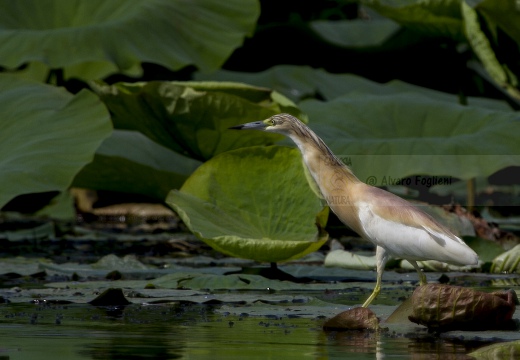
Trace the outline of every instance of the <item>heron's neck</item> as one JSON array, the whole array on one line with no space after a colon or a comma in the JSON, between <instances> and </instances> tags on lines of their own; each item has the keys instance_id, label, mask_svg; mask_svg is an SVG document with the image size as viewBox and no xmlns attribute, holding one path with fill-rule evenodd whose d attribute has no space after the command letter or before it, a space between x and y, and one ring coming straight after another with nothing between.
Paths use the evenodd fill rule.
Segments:
<instances>
[{"instance_id":1,"label":"heron's neck","mask_svg":"<svg viewBox=\"0 0 520 360\"><path fill-rule=\"evenodd\" d=\"M295 143L302 154L303 160L320 189L322 188L323 178L324 174L341 173L344 179L351 183L355 182L359 182L358 178L354 175L350 168L341 161L319 137L309 130L309 134L305 137L291 136L291 138Z\"/></svg>"}]
</instances>

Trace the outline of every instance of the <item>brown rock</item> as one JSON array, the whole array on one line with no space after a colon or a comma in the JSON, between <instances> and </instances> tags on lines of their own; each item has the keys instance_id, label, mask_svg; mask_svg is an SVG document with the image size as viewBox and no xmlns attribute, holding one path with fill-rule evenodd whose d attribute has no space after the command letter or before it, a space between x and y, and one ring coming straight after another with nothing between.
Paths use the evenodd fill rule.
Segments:
<instances>
[{"instance_id":1,"label":"brown rock","mask_svg":"<svg viewBox=\"0 0 520 360\"><path fill-rule=\"evenodd\" d=\"M323 326L324 330L363 330L367 329L372 330L378 329L379 325L379 322L376 316L370 309L366 308L358 307L343 312L326 321Z\"/></svg>"},{"instance_id":2,"label":"brown rock","mask_svg":"<svg viewBox=\"0 0 520 360\"><path fill-rule=\"evenodd\" d=\"M95 306L123 306L131 304L126 298L123 293L122 289L118 288L109 288L96 297L96 298L88 303Z\"/></svg>"},{"instance_id":3,"label":"brown rock","mask_svg":"<svg viewBox=\"0 0 520 360\"><path fill-rule=\"evenodd\" d=\"M412 296L412 313L409 317L410 321L426 326L430 329L439 331L460 330L486 330L497 329L506 330L515 328L516 324L512 319L516 307L514 302L518 302L514 290L496 293L486 293L466 288L439 284L427 284L416 289Z\"/></svg>"}]
</instances>

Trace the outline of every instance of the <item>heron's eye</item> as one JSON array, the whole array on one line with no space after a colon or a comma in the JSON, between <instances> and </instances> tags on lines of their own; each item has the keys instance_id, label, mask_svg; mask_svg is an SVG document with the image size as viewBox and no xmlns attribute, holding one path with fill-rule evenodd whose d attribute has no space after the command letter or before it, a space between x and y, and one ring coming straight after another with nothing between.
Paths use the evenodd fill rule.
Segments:
<instances>
[{"instance_id":1,"label":"heron's eye","mask_svg":"<svg viewBox=\"0 0 520 360\"><path fill-rule=\"evenodd\" d=\"M271 119L270 122L271 127L272 126L276 125L276 123L274 119Z\"/></svg>"}]
</instances>

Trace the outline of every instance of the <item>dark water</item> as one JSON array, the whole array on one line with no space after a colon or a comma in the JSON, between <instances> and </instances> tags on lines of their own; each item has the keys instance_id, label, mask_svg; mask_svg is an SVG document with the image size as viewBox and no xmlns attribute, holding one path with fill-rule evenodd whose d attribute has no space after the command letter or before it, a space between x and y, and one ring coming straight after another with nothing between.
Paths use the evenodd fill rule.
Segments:
<instances>
[{"instance_id":1,"label":"dark water","mask_svg":"<svg viewBox=\"0 0 520 360\"><path fill-rule=\"evenodd\" d=\"M0 359L154 359L342 359L346 358L353 359L468 359L466 353L484 344L474 342L446 340L434 337L421 330L413 333L401 333L390 331L378 333L362 332L338 332L324 333L321 328L323 319L264 317L223 315L215 311L219 307L215 305L131 305L124 308L98 308L88 305L73 304L66 305L0 304Z\"/></svg>"}]
</instances>

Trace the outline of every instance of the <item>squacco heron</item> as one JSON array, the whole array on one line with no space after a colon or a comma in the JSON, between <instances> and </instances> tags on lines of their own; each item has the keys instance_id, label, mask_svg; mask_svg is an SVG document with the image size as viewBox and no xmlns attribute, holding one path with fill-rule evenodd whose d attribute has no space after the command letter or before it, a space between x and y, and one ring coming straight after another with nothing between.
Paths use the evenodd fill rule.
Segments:
<instances>
[{"instance_id":1,"label":"squacco heron","mask_svg":"<svg viewBox=\"0 0 520 360\"><path fill-rule=\"evenodd\" d=\"M405 200L387 191L365 184L354 175L350 168L338 159L321 139L308 127L296 118L288 114L277 114L266 120L248 123L232 127L239 130L254 129L286 135L296 144L302 154L303 160L323 197L331 209L343 223L355 231L363 238L372 242L376 247L376 265L377 275L375 289L362 306L367 307L378 295L381 289L382 274L390 255L408 260L418 273L421 286L427 283L426 277L419 267L416 261L435 260L456 265L478 265L478 255L447 228Z\"/></svg>"}]
</instances>

